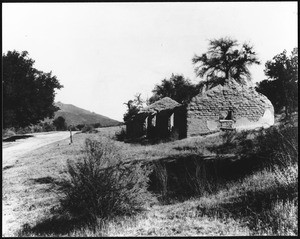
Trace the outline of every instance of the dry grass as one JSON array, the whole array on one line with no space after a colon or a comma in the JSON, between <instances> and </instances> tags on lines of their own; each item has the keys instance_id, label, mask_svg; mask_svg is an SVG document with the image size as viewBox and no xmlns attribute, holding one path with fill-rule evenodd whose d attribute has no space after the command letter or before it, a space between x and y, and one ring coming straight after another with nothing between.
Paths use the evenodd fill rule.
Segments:
<instances>
[{"instance_id":1,"label":"dry grass","mask_svg":"<svg viewBox=\"0 0 300 239\"><path fill-rule=\"evenodd\" d=\"M3 224L3 232L5 236L12 236L20 226L26 223L30 224L41 219L45 214L49 214L51 208L58 202L55 192L51 190L49 182L60 176L63 173L67 158L80 158L82 144L87 135L81 134L77 134L73 136L74 138L74 143L69 146L69 139L58 142L45 146L26 154L19 158L16 164L12 167L3 171L2 193L3 197L3 213L5 218L6 214L11 220L8 219L7 224Z\"/></svg>"},{"instance_id":2,"label":"dry grass","mask_svg":"<svg viewBox=\"0 0 300 239\"><path fill-rule=\"evenodd\" d=\"M85 134L81 133L73 135L73 144L69 145L69 139L54 143L40 148L24 155L18 159L15 165L3 171L3 213L8 222L3 225L3 235L8 236L15 235L22 225L33 226L37 222L42 220L46 217L51 215L52 209L58 205L57 195L55 190L51 189L51 182L57 178L61 177L66 170L66 163L68 159L76 160L83 156L82 152L85 139L88 138L94 139L102 137L114 138L115 134L121 127L111 127L109 128L98 128L99 133L95 134ZM116 141L117 146L121 148L121 152L124 158L130 160L138 160L145 159L149 160L162 158L173 157L184 154L190 154L195 148L189 148L192 141L197 146L203 139L197 138L193 139L187 139L176 142L172 142L156 145L151 145L145 146L133 144L127 144Z\"/></svg>"},{"instance_id":3,"label":"dry grass","mask_svg":"<svg viewBox=\"0 0 300 239\"><path fill-rule=\"evenodd\" d=\"M121 127L101 128L97 134L77 134L73 136L73 144L69 145L69 139L43 147L19 159L17 164L3 171L3 199L4 209L11 215L11 220L8 224L9 228L4 236L18 235L23 236L115 236L223 236L268 235L297 235L298 207L298 168L296 164L291 164L285 167L260 170L238 181L226 182L217 190L205 193L200 197L189 198L182 201L174 200L164 204L158 201L149 205L147 211L133 217L116 217L110 220L99 220L96 227L74 223L66 218L53 218L53 207L58 206L57 196L55 190L51 189L51 182L62 175L66 169L66 163L68 159L81 159L85 138L97 139L101 136L113 139ZM162 160L187 159L191 156L215 156L207 148L224 144L223 139L216 134L211 136L201 137L196 137L154 145L147 145L131 144L115 141L121 153L125 160ZM158 170L163 181L170 182L170 177L162 170ZM54 230L53 227L61 227L61 230ZM166 194L167 188L161 191Z\"/></svg>"}]
</instances>

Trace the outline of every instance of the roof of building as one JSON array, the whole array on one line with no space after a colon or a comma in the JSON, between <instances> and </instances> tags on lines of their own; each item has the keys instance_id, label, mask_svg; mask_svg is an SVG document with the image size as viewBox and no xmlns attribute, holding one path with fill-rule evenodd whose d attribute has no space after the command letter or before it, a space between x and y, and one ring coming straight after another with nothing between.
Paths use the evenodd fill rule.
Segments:
<instances>
[{"instance_id":1,"label":"roof of building","mask_svg":"<svg viewBox=\"0 0 300 239\"><path fill-rule=\"evenodd\" d=\"M139 113L157 113L166 110L171 110L177 107L181 106L181 104L172 99L168 97L165 97L161 99L146 107L142 109Z\"/></svg>"},{"instance_id":2,"label":"roof of building","mask_svg":"<svg viewBox=\"0 0 300 239\"><path fill-rule=\"evenodd\" d=\"M253 106L258 104L258 106L262 104L268 106L272 106L272 104L266 96L256 91L254 87L245 85L241 85L233 80L226 80L224 85L218 85L193 97L190 104L196 101L200 101L205 102L209 105L213 106L214 102L219 102L230 101L230 102L238 100L241 104L248 104Z\"/></svg>"}]
</instances>

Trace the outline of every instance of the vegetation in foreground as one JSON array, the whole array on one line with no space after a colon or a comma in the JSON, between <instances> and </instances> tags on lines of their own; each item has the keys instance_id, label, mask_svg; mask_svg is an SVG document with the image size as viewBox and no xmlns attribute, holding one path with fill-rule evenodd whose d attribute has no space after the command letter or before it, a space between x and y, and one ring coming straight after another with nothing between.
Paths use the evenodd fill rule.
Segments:
<instances>
[{"instance_id":1,"label":"vegetation in foreground","mask_svg":"<svg viewBox=\"0 0 300 239\"><path fill-rule=\"evenodd\" d=\"M236 132L203 137L199 137L153 145L126 144L111 140L116 136L107 129L94 134L75 134L76 137L86 136L85 145L81 155L68 164L69 166L59 178L54 177L52 181L56 185L54 190L59 196L60 202L40 219L25 225L18 235L23 236L141 236L149 235L162 236L252 235L298 235L298 126L286 125L265 130ZM123 202L124 207L112 211L111 203ZM106 174L110 176L97 184L93 183ZM100 190L109 190L106 198L99 194ZM130 163L138 167L126 167L126 163ZM136 192L141 196L132 201ZM234 149L235 155L227 154ZM111 153L116 156L106 158ZM120 176L120 171L127 176ZM73 212L84 212L79 215ZM149 166L152 170L149 175ZM137 180L128 180L132 177Z\"/></svg>"}]
</instances>

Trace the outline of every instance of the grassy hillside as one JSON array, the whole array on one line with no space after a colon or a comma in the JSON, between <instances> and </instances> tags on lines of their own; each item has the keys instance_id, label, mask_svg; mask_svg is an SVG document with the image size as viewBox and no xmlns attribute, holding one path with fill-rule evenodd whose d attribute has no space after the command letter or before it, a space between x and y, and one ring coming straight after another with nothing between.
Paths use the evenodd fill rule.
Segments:
<instances>
[{"instance_id":1,"label":"grassy hillside","mask_svg":"<svg viewBox=\"0 0 300 239\"><path fill-rule=\"evenodd\" d=\"M61 109L55 113L54 119L60 116L61 116L65 119L67 124L70 125L89 124L93 124L100 123L102 127L112 126L116 126L120 124L120 122L116 120L114 120L108 117L80 108L71 104L65 104L61 102L58 102L54 104Z\"/></svg>"}]
</instances>

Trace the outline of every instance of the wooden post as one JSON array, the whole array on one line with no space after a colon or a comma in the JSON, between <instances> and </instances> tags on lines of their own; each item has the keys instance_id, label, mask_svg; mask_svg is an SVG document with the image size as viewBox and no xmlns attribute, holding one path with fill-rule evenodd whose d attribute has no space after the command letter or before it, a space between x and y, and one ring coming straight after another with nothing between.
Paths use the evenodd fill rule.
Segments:
<instances>
[{"instance_id":1,"label":"wooden post","mask_svg":"<svg viewBox=\"0 0 300 239\"><path fill-rule=\"evenodd\" d=\"M69 127L70 133L70 144L73 143L72 139L72 135L71 126Z\"/></svg>"}]
</instances>

